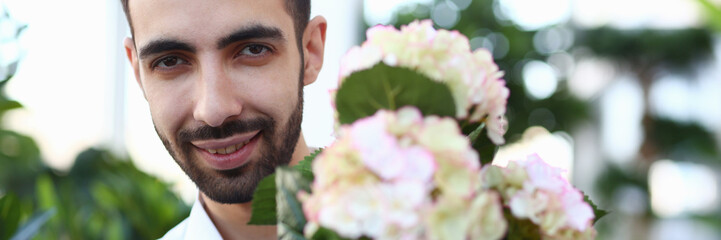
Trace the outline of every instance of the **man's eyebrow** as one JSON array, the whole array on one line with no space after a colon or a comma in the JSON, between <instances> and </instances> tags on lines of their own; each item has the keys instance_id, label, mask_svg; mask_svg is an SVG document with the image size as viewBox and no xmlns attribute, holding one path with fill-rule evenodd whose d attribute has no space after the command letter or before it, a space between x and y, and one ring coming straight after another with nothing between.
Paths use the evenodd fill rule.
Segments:
<instances>
[{"instance_id":1,"label":"man's eyebrow","mask_svg":"<svg viewBox=\"0 0 721 240\"><path fill-rule=\"evenodd\" d=\"M217 42L217 49L222 49L235 42L242 41L250 39L270 39L274 40L285 41L285 38L282 32L279 28L261 25L262 24L255 24L250 26L244 27L237 30L225 37L224 37Z\"/></svg>"},{"instance_id":2,"label":"man's eyebrow","mask_svg":"<svg viewBox=\"0 0 721 240\"><path fill-rule=\"evenodd\" d=\"M146 58L152 55L168 51L180 50L181 51L187 51L192 53L197 52L195 48L189 44L177 40L163 39L157 39L159 40L154 40L142 47L140 51L139 57L142 59Z\"/></svg>"}]
</instances>

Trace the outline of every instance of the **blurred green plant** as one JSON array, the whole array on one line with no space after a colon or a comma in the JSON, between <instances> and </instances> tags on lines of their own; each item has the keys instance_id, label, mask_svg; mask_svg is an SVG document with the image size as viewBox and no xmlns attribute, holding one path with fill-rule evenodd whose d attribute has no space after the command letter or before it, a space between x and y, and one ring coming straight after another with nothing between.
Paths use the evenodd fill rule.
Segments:
<instances>
[{"instance_id":1,"label":"blurred green plant","mask_svg":"<svg viewBox=\"0 0 721 240\"><path fill-rule=\"evenodd\" d=\"M170 191L170 186L136 168L130 159L117 157L107 150L91 148L79 154L69 172L58 172L45 165L42 160L39 148L32 138L7 129L3 129L0 124L0 239L152 239L159 238L171 228L187 217L190 209L174 192ZM9 63L0 63L3 80L0 84L0 121L8 110L20 108L21 104L9 98L5 91L5 87L17 68L19 59ZM18 26L15 35L10 37L16 39L26 26ZM5 21L9 16L4 10L0 15L0 21Z\"/></svg>"},{"instance_id":2,"label":"blurred green plant","mask_svg":"<svg viewBox=\"0 0 721 240\"><path fill-rule=\"evenodd\" d=\"M626 68L621 70L627 71L635 75L641 87L644 101L644 109L642 121L644 136L640 153L643 161L651 162L660 157L667 156L669 150L675 149L673 139L693 139L702 138L702 141L696 141L702 148L716 148L715 139L711 137L709 131L694 123L684 127L672 121L660 118L652 114L649 97L652 86L664 73L675 72L692 76L696 66L711 59L713 51L713 42L711 34L707 29L689 29L667 30L648 29L632 30L622 30L604 27L579 32L578 46L590 49L595 55L609 59ZM713 149L704 151L715 156L719 153ZM691 82L692 77L686 78ZM706 147L709 143L713 147ZM682 130L677 132L672 130Z\"/></svg>"},{"instance_id":3,"label":"blurred green plant","mask_svg":"<svg viewBox=\"0 0 721 240\"><path fill-rule=\"evenodd\" d=\"M705 12L708 19L708 23L715 31L720 32L721 32L721 6L719 6L715 5L712 1L708 0L697 0L699 4L703 7L703 9Z\"/></svg>"},{"instance_id":4,"label":"blurred green plant","mask_svg":"<svg viewBox=\"0 0 721 240\"><path fill-rule=\"evenodd\" d=\"M631 186L648 194L648 169L654 160L666 158L683 161L694 161L717 169L721 163L721 156L716 139L711 131L696 123L681 123L659 117L649 111L648 97L651 87L663 74L674 73L693 78L698 66L711 58L714 49L711 28L721 33L721 7L708 0L696 0L703 6L708 18L708 26L704 28L679 29L673 30L649 29L621 30L605 26L593 29L579 29L572 25L551 26L535 31L522 30L510 20L497 15L499 0L472 0L469 6L458 11L459 18L452 28L467 36L473 44L475 38L492 42L491 47L501 45L506 52L499 54L493 49L495 60L504 72L507 85L511 92L508 102L509 129L506 138L509 143L517 140L527 126L540 124L550 131L571 131L577 123L584 121L594 123L598 117L594 105L598 104L596 97L584 102L573 96L560 79L556 93L542 100L532 98L525 89L522 71L525 64L533 60L547 61L550 54L535 48L534 38L544 31L555 28L565 28L574 33L572 47L565 50L573 55L574 50L609 60L622 71L635 75L643 89L644 109L643 125L644 139L637 159L628 165L620 166L608 161L595 181L595 194L604 209L617 209L614 201L616 190ZM436 0L431 3L410 6L396 13L393 24L397 27L417 19L430 18L435 7L441 4L453 5L458 9L457 3L464 4L468 1ZM721 211L695 217L720 229ZM647 209L640 209L643 223L656 217L647 202ZM540 109L550 112L549 120L539 119L531 113ZM609 228L599 227L599 239L610 238ZM638 236L644 236L648 233L642 232Z\"/></svg>"},{"instance_id":5,"label":"blurred green plant","mask_svg":"<svg viewBox=\"0 0 721 240\"><path fill-rule=\"evenodd\" d=\"M43 239L67 238L72 239L148 239L160 237L189 214L189 207L171 190L169 185L137 169L130 159L119 159L106 150L88 149L78 156L71 170L67 173L58 173L43 165L39 158L9 158L1 156L3 174L0 189L3 195L0 199L0 239L6 239L17 231L24 224L33 222L32 215L52 211L56 212L48 222L37 229L36 238ZM23 150L18 150L19 156L38 156L38 149L31 140L16 144ZM26 140L32 139L4 130L7 135Z\"/></svg>"},{"instance_id":6,"label":"blurred green plant","mask_svg":"<svg viewBox=\"0 0 721 240\"><path fill-rule=\"evenodd\" d=\"M661 159L672 159L676 161L690 161L718 169L721 157L716 139L711 130L703 127L695 122L679 122L658 116L651 111L650 97L651 87L665 74L672 73L686 76L685 80L693 81L700 65L712 59L714 50L712 33L709 28L721 30L721 9L704 0L698 0L705 5L710 17L708 28L694 28L667 30L659 29L645 29L623 30L606 27L578 31L577 47L589 48L596 56L611 60L625 72L634 75L641 88L644 108L641 124L644 136L638 154L629 164L617 165L607 160L607 165L596 181L596 187L602 200L613 208L620 208L623 203L618 201L621 197L618 190L628 187L639 189L649 196L648 171L655 161ZM719 229L721 221L721 210L697 216L689 216L708 224L713 228ZM645 209L640 209L638 223L647 224L658 218L651 209L648 200ZM647 233L637 232L631 238L643 236ZM714 103L695 103L699 104L716 104Z\"/></svg>"},{"instance_id":7,"label":"blurred green plant","mask_svg":"<svg viewBox=\"0 0 721 240\"><path fill-rule=\"evenodd\" d=\"M36 188L39 208L43 210L54 207L58 209L58 213L40 234L43 238L56 238L53 236L67 236L72 239L84 238L101 239L139 239L158 238L188 215L189 209L174 193L169 190L170 186L138 170L129 159L119 159L106 150L88 149L77 156L73 166L67 175L47 174L39 175Z\"/></svg>"},{"instance_id":8,"label":"blurred green plant","mask_svg":"<svg viewBox=\"0 0 721 240\"><path fill-rule=\"evenodd\" d=\"M174 192L170 191L170 186L136 168L130 159L122 159L112 155L108 150L96 149L89 149L79 154L71 170L66 173L59 173L43 165L39 157L39 150L31 138L3 129L0 133L0 160L2 164L0 190L0 239L6 239L23 226L34 221L32 215L52 211L56 212L42 227L38 227L35 237L39 239L56 239L60 238L79 239L145 239L158 238L189 215L189 208ZM6 154L9 150L14 154Z\"/></svg>"}]
</instances>

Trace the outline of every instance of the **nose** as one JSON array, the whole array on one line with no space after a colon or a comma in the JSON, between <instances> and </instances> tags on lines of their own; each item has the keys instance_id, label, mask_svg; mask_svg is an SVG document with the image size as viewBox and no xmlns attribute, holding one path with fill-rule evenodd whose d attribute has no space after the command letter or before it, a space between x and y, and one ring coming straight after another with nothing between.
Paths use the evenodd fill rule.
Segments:
<instances>
[{"instance_id":1,"label":"nose","mask_svg":"<svg viewBox=\"0 0 721 240\"><path fill-rule=\"evenodd\" d=\"M205 68L200 74L197 85L197 92L196 105L193 114L195 120L201 121L212 127L217 127L221 125L228 119L239 116L243 108L237 93L235 91L232 80L224 70L216 64L216 67Z\"/></svg>"}]
</instances>

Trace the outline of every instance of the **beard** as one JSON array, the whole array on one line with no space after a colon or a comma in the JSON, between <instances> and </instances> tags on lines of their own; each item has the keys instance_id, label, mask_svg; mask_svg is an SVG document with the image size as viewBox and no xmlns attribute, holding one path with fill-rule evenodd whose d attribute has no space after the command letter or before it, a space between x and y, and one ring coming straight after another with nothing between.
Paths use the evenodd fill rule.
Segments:
<instances>
[{"instance_id":1,"label":"beard","mask_svg":"<svg viewBox=\"0 0 721 240\"><path fill-rule=\"evenodd\" d=\"M203 126L195 129L181 129L176 136L177 142L173 144L156 128L156 132L169 153L180 167L204 194L214 201L225 204L244 203L251 201L254 192L259 182L265 177L273 173L278 165L286 165L290 162L299 138L302 119L303 100L302 93L302 74L301 74L297 102L289 118L284 124L280 125L271 117L265 116L244 120L237 120L229 121L218 127ZM213 139L220 139L243 133L252 132L260 129L257 147L260 153L259 158L251 159L245 164L235 169L225 170L216 170L201 167L203 160L196 157L193 152L196 147L192 145L190 141Z\"/></svg>"}]
</instances>

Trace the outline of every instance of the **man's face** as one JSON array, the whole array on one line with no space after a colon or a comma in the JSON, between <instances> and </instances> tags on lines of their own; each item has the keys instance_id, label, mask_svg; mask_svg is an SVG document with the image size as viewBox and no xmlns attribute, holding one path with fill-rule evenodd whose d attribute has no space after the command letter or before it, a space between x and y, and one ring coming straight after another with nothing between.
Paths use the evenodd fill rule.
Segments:
<instances>
[{"instance_id":1,"label":"man's face","mask_svg":"<svg viewBox=\"0 0 721 240\"><path fill-rule=\"evenodd\" d=\"M136 59L133 63L138 80L148 102L156 130L170 154L203 193L215 201L223 203L240 203L250 201L255 187L260 179L273 171L275 166L288 163L299 138L302 108L302 74L301 55L297 46L292 17L285 11L285 0L227 0L205 1L181 0L130 0L130 12L133 23Z\"/></svg>"}]
</instances>

